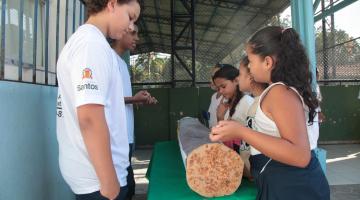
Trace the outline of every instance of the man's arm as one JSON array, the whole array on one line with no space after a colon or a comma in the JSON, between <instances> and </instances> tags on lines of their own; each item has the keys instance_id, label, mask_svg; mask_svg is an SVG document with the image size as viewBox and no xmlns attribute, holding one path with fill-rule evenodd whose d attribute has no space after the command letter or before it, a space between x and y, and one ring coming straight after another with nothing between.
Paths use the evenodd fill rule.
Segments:
<instances>
[{"instance_id":1,"label":"man's arm","mask_svg":"<svg viewBox=\"0 0 360 200\"><path fill-rule=\"evenodd\" d=\"M137 93L132 97L124 97L125 104L156 104L158 101L153 97L147 91L143 90Z\"/></svg>"},{"instance_id":2,"label":"man's arm","mask_svg":"<svg viewBox=\"0 0 360 200\"><path fill-rule=\"evenodd\" d=\"M115 169L113 163L111 152L109 130L106 121L104 110L104 106L97 104L88 104L78 107L77 110L78 120L85 145L100 182L100 191L102 195L110 199L113 199L117 197L120 191L120 185L117 178Z\"/></svg>"}]
</instances>

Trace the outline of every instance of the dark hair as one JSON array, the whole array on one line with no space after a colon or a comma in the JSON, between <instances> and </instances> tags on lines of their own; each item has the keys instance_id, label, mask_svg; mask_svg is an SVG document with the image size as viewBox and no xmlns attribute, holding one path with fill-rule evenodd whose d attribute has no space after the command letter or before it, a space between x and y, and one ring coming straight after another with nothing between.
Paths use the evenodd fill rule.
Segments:
<instances>
[{"instance_id":1,"label":"dark hair","mask_svg":"<svg viewBox=\"0 0 360 200\"><path fill-rule=\"evenodd\" d=\"M217 68L221 68L226 66L229 67L233 67L233 66L229 64L224 64L218 63L214 66Z\"/></svg>"},{"instance_id":2,"label":"dark hair","mask_svg":"<svg viewBox=\"0 0 360 200\"><path fill-rule=\"evenodd\" d=\"M245 57L244 55L241 59L240 64L244 65L244 66L248 66L249 64L249 60L247 54ZM249 68L247 67L248 71L250 72Z\"/></svg>"},{"instance_id":3,"label":"dark hair","mask_svg":"<svg viewBox=\"0 0 360 200\"><path fill-rule=\"evenodd\" d=\"M110 0L80 0L86 7L88 16L98 13L104 9L107 5L109 1ZM117 0L117 3L121 5L129 3L133 1L139 2L136 0Z\"/></svg>"},{"instance_id":4,"label":"dark hair","mask_svg":"<svg viewBox=\"0 0 360 200\"><path fill-rule=\"evenodd\" d=\"M239 73L239 70L233 66L229 64L223 64L223 67L222 67L215 73L213 77L212 76L213 81L217 78L224 78L224 79L233 81L234 80L238 77ZM236 93L234 99L229 99L229 102L233 102L232 103L229 114L230 116L231 117L235 112L236 106L240 100L244 95L239 89L239 86L237 86L236 89Z\"/></svg>"},{"instance_id":5,"label":"dark hair","mask_svg":"<svg viewBox=\"0 0 360 200\"><path fill-rule=\"evenodd\" d=\"M303 98L305 103L309 109L309 118L308 122L312 123L316 113L315 110L319 105L318 101L313 94L311 88L312 77L309 68L309 61L305 50L296 31L292 28L284 29L278 26L269 26L257 31L251 38L248 43L253 53L262 57L271 56L274 61L274 66L271 72L271 82L282 82L289 86L291 86L295 88Z\"/></svg>"}]
</instances>

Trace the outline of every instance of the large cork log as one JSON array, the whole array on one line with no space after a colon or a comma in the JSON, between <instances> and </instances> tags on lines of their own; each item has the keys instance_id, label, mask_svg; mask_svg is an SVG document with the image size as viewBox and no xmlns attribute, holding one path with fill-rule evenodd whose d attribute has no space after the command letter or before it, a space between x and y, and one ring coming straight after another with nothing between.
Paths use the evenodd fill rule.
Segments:
<instances>
[{"instance_id":1,"label":"large cork log","mask_svg":"<svg viewBox=\"0 0 360 200\"><path fill-rule=\"evenodd\" d=\"M180 149L185 166L187 183L192 190L205 197L216 197L229 195L235 192L240 185L243 173L244 164L239 155L231 149L220 143L212 143L209 139L209 129L201 124L197 119L186 117L179 120L178 127L178 137Z\"/></svg>"}]
</instances>

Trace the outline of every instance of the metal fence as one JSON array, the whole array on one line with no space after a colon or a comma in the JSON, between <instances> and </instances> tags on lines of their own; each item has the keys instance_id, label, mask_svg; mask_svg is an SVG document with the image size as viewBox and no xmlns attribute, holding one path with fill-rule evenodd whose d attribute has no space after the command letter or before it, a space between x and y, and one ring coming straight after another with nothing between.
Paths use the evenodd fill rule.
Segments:
<instances>
[{"instance_id":1,"label":"metal fence","mask_svg":"<svg viewBox=\"0 0 360 200\"><path fill-rule=\"evenodd\" d=\"M172 83L171 60L171 54L156 53L152 52L151 53L143 54L132 56L130 60L130 71L133 85L139 87L149 88L166 87L171 87ZM196 61L195 63L196 85L199 86L208 86L210 79L210 72L212 66L208 65L208 66ZM191 78L188 73L181 65L178 61L175 61L175 71L176 87L189 87L192 85ZM189 59L185 57L184 59L187 65L191 64Z\"/></svg>"},{"instance_id":2,"label":"metal fence","mask_svg":"<svg viewBox=\"0 0 360 200\"><path fill-rule=\"evenodd\" d=\"M318 27L316 35L316 46L317 66L319 78L319 82L323 84L360 84L360 33L342 30L342 24L338 24L337 20L339 13L335 12L326 17L319 20L315 25ZM342 3L344 4L349 3L353 3L352 1L344 2L346 1L332 0L326 1L322 0L317 12L324 12L325 9L331 9ZM356 27L356 22L350 20ZM359 2L354 3L359 5Z\"/></svg>"},{"instance_id":3,"label":"metal fence","mask_svg":"<svg viewBox=\"0 0 360 200\"><path fill-rule=\"evenodd\" d=\"M60 51L69 37L84 21L84 5L78 0L1 0L0 7L1 13L0 17L1 29L0 80L5 80L38 84L51 85L56 85L56 62Z\"/></svg>"},{"instance_id":4,"label":"metal fence","mask_svg":"<svg viewBox=\"0 0 360 200\"><path fill-rule=\"evenodd\" d=\"M327 46L317 51L317 65L319 72L319 80L322 82L360 82L360 37L357 37L344 42L339 43L331 46Z\"/></svg>"}]
</instances>

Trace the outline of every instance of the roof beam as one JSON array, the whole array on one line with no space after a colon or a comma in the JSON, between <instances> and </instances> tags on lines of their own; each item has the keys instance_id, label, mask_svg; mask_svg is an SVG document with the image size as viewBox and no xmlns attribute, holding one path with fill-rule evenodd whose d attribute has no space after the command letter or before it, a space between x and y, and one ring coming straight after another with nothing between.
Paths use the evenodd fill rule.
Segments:
<instances>
[{"instance_id":1,"label":"roof beam","mask_svg":"<svg viewBox=\"0 0 360 200\"><path fill-rule=\"evenodd\" d=\"M148 31L147 27L145 21L145 19L144 21L141 17L139 21L140 29L141 31L145 33L145 40L151 43L152 43L152 40L150 36L149 38Z\"/></svg>"},{"instance_id":2,"label":"roof beam","mask_svg":"<svg viewBox=\"0 0 360 200\"><path fill-rule=\"evenodd\" d=\"M159 34L156 32L149 32L151 31L147 32L147 34L150 36L148 37L155 38L160 38ZM215 42L215 41L210 40L198 39L197 42L201 42L207 44L214 44ZM171 40L171 35L169 34L163 34L163 39L166 40ZM216 45L221 46L223 46L227 44L223 43L216 42L215 46ZM140 33L140 37L142 34L146 34L144 33ZM184 39L186 38L182 38L180 39Z\"/></svg>"},{"instance_id":3,"label":"roof beam","mask_svg":"<svg viewBox=\"0 0 360 200\"><path fill-rule=\"evenodd\" d=\"M212 11L211 15L204 29L203 30L202 34L201 34L200 38L204 38L205 35L209 29L209 27L211 23L217 12L218 7L216 5ZM199 44L197 46L196 51L198 50L202 43L200 41Z\"/></svg>"},{"instance_id":4,"label":"roof beam","mask_svg":"<svg viewBox=\"0 0 360 200\"><path fill-rule=\"evenodd\" d=\"M234 32L239 31L236 29L223 26L215 26L213 25L207 26L207 24L203 23L196 23L196 27L202 29L204 29L208 27L208 29L214 32L224 32L229 34L233 34ZM163 24L171 26L171 18L163 15L162 15L158 17L160 23ZM157 23L157 18L156 16L148 15L145 14L141 16L145 21L153 23ZM185 24L188 23L188 20L183 20L185 21L180 21L180 22ZM179 18L178 21L176 22L179 22Z\"/></svg>"},{"instance_id":5,"label":"roof beam","mask_svg":"<svg viewBox=\"0 0 360 200\"><path fill-rule=\"evenodd\" d=\"M162 33L162 29L161 31L159 16L160 18L159 9L159 4L158 6L159 1L158 0L154 0L155 9L156 15L156 20L158 28L158 30L160 34L161 45L162 43L163 45Z\"/></svg>"},{"instance_id":6,"label":"roof beam","mask_svg":"<svg viewBox=\"0 0 360 200\"><path fill-rule=\"evenodd\" d=\"M224 0L218 1L220 0L198 0L197 3L198 4L206 5L215 7L219 7L224 8L236 10L242 7L245 0L241 0L238 2L231 2Z\"/></svg>"},{"instance_id":7,"label":"roof beam","mask_svg":"<svg viewBox=\"0 0 360 200\"><path fill-rule=\"evenodd\" d=\"M314 17L314 22L316 22L323 18L324 18L344 8L349 5L359 0L344 0L340 1L334 2L338 4L334 5L331 5L327 7L324 11Z\"/></svg>"},{"instance_id":8,"label":"roof beam","mask_svg":"<svg viewBox=\"0 0 360 200\"><path fill-rule=\"evenodd\" d=\"M227 22L225 26L225 27L229 26L229 25L234 18L238 13L240 10L238 10L234 12L231 17ZM222 34L222 32L219 32L218 35L217 35L214 43L217 43L219 39Z\"/></svg>"},{"instance_id":9,"label":"roof beam","mask_svg":"<svg viewBox=\"0 0 360 200\"><path fill-rule=\"evenodd\" d=\"M263 13L260 11L267 9L268 5L272 2L269 0L268 0L266 4L264 6L259 12L258 14L257 14L251 18L245 26L240 28L239 29L238 33L242 32L243 30L247 30L246 29L252 22L254 20L258 17L259 13L261 13ZM231 49L231 51L233 51L236 47L237 46L239 45L237 44L234 45L234 41L233 43L235 37L233 37L226 45L223 49L218 52L218 54L221 54L221 52L227 52L227 55L229 51L226 51L226 48ZM265 24L265 22L269 19L265 19L263 23L260 24ZM235 48L234 47L235 45Z\"/></svg>"}]
</instances>

